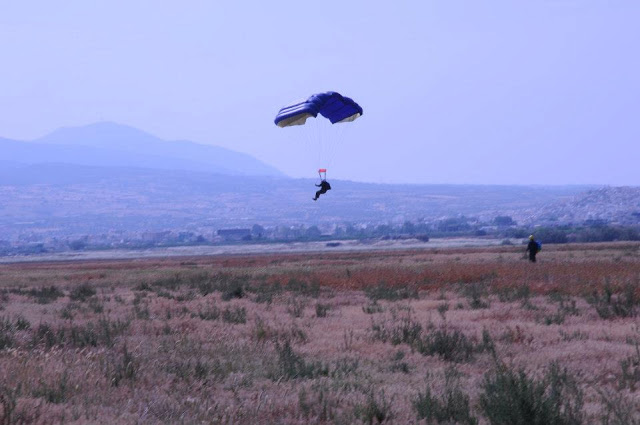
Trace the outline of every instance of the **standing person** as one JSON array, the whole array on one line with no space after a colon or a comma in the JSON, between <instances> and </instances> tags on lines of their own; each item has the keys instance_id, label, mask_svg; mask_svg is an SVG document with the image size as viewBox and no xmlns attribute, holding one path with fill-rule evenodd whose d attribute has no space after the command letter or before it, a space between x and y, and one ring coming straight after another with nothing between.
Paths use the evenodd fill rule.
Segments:
<instances>
[{"instance_id":1,"label":"standing person","mask_svg":"<svg viewBox=\"0 0 640 425\"><path fill-rule=\"evenodd\" d=\"M328 190L331 190L331 187L329 183L324 179L322 179L321 183L314 186L319 187L321 189L317 191L314 198L311 198L315 201L318 199L321 194L325 194Z\"/></svg>"},{"instance_id":2,"label":"standing person","mask_svg":"<svg viewBox=\"0 0 640 425\"><path fill-rule=\"evenodd\" d=\"M525 255L528 251L529 259L532 262L536 262L536 254L538 253L539 249L539 245L537 241L535 241L535 239L533 235L529 235L529 240L525 253Z\"/></svg>"}]
</instances>

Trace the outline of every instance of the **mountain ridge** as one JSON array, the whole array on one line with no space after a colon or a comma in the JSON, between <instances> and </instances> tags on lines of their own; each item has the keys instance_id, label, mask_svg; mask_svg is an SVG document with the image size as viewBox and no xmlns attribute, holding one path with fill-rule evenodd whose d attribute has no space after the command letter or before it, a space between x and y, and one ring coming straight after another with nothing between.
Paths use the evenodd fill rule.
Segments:
<instances>
[{"instance_id":1,"label":"mountain ridge","mask_svg":"<svg viewBox=\"0 0 640 425\"><path fill-rule=\"evenodd\" d=\"M0 157L4 160L27 164L46 163L64 163L93 166L114 167L138 167L171 170L199 171L231 175L246 175L287 177L281 171L247 154L212 145L207 145L185 140L169 141L159 138L135 127L109 122L101 122L77 127L62 127L44 136L31 141L23 141L0 138Z\"/></svg>"}]
</instances>

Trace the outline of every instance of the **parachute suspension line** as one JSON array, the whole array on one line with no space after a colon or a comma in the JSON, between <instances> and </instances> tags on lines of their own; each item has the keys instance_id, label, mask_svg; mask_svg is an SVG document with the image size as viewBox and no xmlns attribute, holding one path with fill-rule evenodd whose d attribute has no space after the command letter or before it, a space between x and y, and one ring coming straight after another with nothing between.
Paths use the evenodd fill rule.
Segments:
<instances>
[{"instance_id":1,"label":"parachute suspension line","mask_svg":"<svg viewBox=\"0 0 640 425\"><path fill-rule=\"evenodd\" d=\"M333 125L334 129L333 131L334 135L331 141L330 146L325 155L327 166L332 166L335 158L338 152L342 150L342 145L346 139L346 135L349 130L351 126L344 123L338 123Z\"/></svg>"},{"instance_id":2,"label":"parachute suspension line","mask_svg":"<svg viewBox=\"0 0 640 425\"><path fill-rule=\"evenodd\" d=\"M324 158L325 138L325 133L323 130L322 126L326 122L322 122L317 117L314 123L315 129L313 130L316 134L316 140L318 144L317 153L317 165L320 166L327 165L322 163Z\"/></svg>"},{"instance_id":3,"label":"parachute suspension line","mask_svg":"<svg viewBox=\"0 0 640 425\"><path fill-rule=\"evenodd\" d=\"M309 161L319 163L321 159L321 150L319 149L321 141L318 124L317 118L310 117L307 121L306 125L309 131L304 131L304 137L306 142L304 146L304 149L306 153L305 158Z\"/></svg>"}]
</instances>

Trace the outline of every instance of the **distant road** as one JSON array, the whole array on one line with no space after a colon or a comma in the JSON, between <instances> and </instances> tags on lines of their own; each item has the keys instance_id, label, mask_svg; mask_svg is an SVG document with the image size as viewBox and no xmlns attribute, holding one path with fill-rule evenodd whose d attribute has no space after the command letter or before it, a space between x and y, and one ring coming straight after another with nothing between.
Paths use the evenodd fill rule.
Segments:
<instances>
[{"instance_id":1,"label":"distant road","mask_svg":"<svg viewBox=\"0 0 640 425\"><path fill-rule=\"evenodd\" d=\"M351 240L257 244L201 246L168 247L127 250L123 249L88 251L81 251L0 257L0 263L39 262L62 261L107 260L150 258L231 255L283 253L325 252L352 252L404 249L431 248L451 248L485 246L499 246L504 239L458 238L437 238L426 242L422 242L415 239L399 240L373 240L369 241ZM520 244L520 239L512 239L511 242L516 245Z\"/></svg>"}]
</instances>

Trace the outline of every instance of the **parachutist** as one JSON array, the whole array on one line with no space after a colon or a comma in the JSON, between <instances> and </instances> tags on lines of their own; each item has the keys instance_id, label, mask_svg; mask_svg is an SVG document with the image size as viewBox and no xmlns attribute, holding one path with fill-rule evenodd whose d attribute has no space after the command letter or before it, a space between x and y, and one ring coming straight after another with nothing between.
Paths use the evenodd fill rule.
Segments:
<instances>
[{"instance_id":1,"label":"parachutist","mask_svg":"<svg viewBox=\"0 0 640 425\"><path fill-rule=\"evenodd\" d=\"M325 194L328 190L332 190L330 185L327 181L323 179L320 184L316 184L315 186L321 188L316 193L314 198L311 198L315 201L318 199L321 194Z\"/></svg>"}]
</instances>

